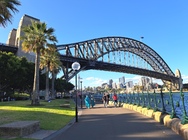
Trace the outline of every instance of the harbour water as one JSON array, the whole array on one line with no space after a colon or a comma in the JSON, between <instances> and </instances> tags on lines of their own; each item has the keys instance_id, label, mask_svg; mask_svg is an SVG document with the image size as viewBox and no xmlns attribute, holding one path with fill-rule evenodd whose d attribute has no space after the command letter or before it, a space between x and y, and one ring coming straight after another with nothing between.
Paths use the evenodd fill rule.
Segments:
<instances>
[{"instance_id":1,"label":"harbour water","mask_svg":"<svg viewBox=\"0 0 188 140\"><path fill-rule=\"evenodd\" d=\"M164 112L168 113L168 114L172 115L181 119L186 116L188 116L188 92L176 93L172 93L168 92L170 93L136 93L126 94L128 93L121 94L117 94L118 96L118 101L122 103L128 103L146 107ZM95 94L94 97L99 100L101 99L103 95L101 94ZM110 94L111 96L112 97L112 94ZM112 98L110 99L112 100Z\"/></svg>"}]
</instances>

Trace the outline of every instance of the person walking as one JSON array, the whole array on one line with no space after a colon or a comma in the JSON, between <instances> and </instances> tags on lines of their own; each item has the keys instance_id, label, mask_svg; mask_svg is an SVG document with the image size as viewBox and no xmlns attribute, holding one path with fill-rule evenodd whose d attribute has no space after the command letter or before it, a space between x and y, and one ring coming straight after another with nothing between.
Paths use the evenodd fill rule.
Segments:
<instances>
[{"instance_id":1,"label":"person walking","mask_svg":"<svg viewBox=\"0 0 188 140\"><path fill-rule=\"evenodd\" d=\"M118 97L116 93L114 93L113 98L114 102L114 106L117 107L118 99Z\"/></svg>"},{"instance_id":2,"label":"person walking","mask_svg":"<svg viewBox=\"0 0 188 140\"><path fill-rule=\"evenodd\" d=\"M104 107L108 108L107 107L109 102L109 94L107 93L106 92L103 96L102 100L103 100Z\"/></svg>"},{"instance_id":3,"label":"person walking","mask_svg":"<svg viewBox=\"0 0 188 140\"><path fill-rule=\"evenodd\" d=\"M91 103L92 109L95 105L95 101L93 95L91 95Z\"/></svg>"},{"instance_id":4,"label":"person walking","mask_svg":"<svg viewBox=\"0 0 188 140\"><path fill-rule=\"evenodd\" d=\"M85 100L84 98L86 108L90 109L90 105L91 101L88 95L86 95Z\"/></svg>"}]
</instances>

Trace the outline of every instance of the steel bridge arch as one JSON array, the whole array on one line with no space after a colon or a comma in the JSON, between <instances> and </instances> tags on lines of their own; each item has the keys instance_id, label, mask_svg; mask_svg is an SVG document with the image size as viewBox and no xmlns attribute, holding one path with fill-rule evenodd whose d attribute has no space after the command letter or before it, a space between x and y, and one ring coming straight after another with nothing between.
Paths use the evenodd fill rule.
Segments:
<instances>
[{"instance_id":1,"label":"steel bridge arch","mask_svg":"<svg viewBox=\"0 0 188 140\"><path fill-rule=\"evenodd\" d=\"M57 45L57 50L60 51L64 51L64 55L66 56L93 61L97 61L98 59L111 52L120 51L129 52L138 56L148 63L153 69L154 71L174 77L175 77L175 75L167 64L162 58L159 54L150 47L142 42L131 38L123 37L117 37L113 36L111 37L107 37L97 38L80 42L62 45Z\"/></svg>"},{"instance_id":2,"label":"steel bridge arch","mask_svg":"<svg viewBox=\"0 0 188 140\"><path fill-rule=\"evenodd\" d=\"M149 54L146 50L145 52L141 50L141 53L139 50L132 47L128 48L120 48L112 50L108 52L106 52L102 55L100 57L100 54L97 58L97 59L103 56L104 55L108 54L109 52L120 51L125 51L129 52L138 56L147 62L155 71L163 73L168 72L168 74L174 76L174 75L170 68L169 68L167 64L164 63L167 68L168 68L170 69L166 69L168 70L166 71L163 66L160 65L161 63L162 62L157 59L155 59L155 57L151 55L149 55Z\"/></svg>"}]
</instances>

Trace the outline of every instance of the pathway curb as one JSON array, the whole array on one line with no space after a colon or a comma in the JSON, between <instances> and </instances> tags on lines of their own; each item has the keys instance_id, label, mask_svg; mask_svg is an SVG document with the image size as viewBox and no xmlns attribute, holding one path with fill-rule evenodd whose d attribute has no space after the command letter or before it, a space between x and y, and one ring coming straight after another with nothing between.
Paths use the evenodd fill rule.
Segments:
<instances>
[{"instance_id":1,"label":"pathway curb","mask_svg":"<svg viewBox=\"0 0 188 140\"><path fill-rule=\"evenodd\" d=\"M124 108L130 109L140 113L144 115L152 118L156 121L163 124L165 126L169 128L175 132L175 133L180 135L185 139L183 140L188 140L188 124L183 125L182 123L181 125L181 120L178 118L170 118L170 115L166 114L161 114L163 113L159 111L155 112L153 110L145 108L140 107L140 106L128 104L124 104L123 107Z\"/></svg>"}]
</instances>

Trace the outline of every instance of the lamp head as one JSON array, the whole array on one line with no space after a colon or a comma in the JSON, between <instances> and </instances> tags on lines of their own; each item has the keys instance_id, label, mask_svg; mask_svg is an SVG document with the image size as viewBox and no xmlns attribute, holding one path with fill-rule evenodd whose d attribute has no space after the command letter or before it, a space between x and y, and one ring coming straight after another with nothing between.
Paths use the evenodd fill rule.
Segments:
<instances>
[{"instance_id":1,"label":"lamp head","mask_svg":"<svg viewBox=\"0 0 188 140\"><path fill-rule=\"evenodd\" d=\"M74 62L72 65L72 69L76 71L80 69L80 64L78 62Z\"/></svg>"}]
</instances>

